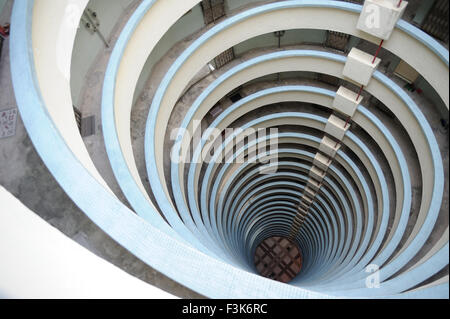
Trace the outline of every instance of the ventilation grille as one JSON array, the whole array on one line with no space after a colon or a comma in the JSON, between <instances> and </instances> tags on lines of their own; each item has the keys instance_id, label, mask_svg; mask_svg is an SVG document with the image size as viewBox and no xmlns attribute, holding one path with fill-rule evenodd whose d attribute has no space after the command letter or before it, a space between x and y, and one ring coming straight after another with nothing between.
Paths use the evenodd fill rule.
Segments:
<instances>
[{"instance_id":1,"label":"ventilation grille","mask_svg":"<svg viewBox=\"0 0 450 319\"><path fill-rule=\"evenodd\" d=\"M233 48L231 48L218 55L214 60L215 64L218 69L220 68L234 59L234 52Z\"/></svg>"},{"instance_id":2,"label":"ventilation grille","mask_svg":"<svg viewBox=\"0 0 450 319\"><path fill-rule=\"evenodd\" d=\"M449 0L437 0L434 5L424 22L422 28L425 32L442 41L448 44L449 42Z\"/></svg>"},{"instance_id":3,"label":"ventilation grille","mask_svg":"<svg viewBox=\"0 0 450 319\"><path fill-rule=\"evenodd\" d=\"M345 52L350 37L348 34L340 33L341 32L328 31L327 34L326 46L331 48Z\"/></svg>"},{"instance_id":4,"label":"ventilation grille","mask_svg":"<svg viewBox=\"0 0 450 319\"><path fill-rule=\"evenodd\" d=\"M207 25L214 22L218 19L224 16L225 16L225 10L224 1L222 0L203 0L201 4L203 12L205 24Z\"/></svg>"}]
</instances>

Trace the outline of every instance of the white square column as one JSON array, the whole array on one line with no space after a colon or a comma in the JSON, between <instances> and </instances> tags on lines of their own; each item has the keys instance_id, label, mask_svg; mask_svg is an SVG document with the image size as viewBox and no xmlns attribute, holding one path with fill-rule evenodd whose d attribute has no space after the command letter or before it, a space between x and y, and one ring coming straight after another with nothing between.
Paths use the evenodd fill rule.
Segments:
<instances>
[{"instance_id":1,"label":"white square column","mask_svg":"<svg viewBox=\"0 0 450 319\"><path fill-rule=\"evenodd\" d=\"M313 166L310 171L310 177L311 177L320 182L322 182L322 181L326 174L326 172L322 170L315 166Z\"/></svg>"},{"instance_id":2,"label":"white square column","mask_svg":"<svg viewBox=\"0 0 450 319\"><path fill-rule=\"evenodd\" d=\"M406 1L403 1L398 8L399 0L365 0L356 28L381 39L386 40L390 37L397 23L403 14L408 4Z\"/></svg>"},{"instance_id":3,"label":"white square column","mask_svg":"<svg viewBox=\"0 0 450 319\"><path fill-rule=\"evenodd\" d=\"M298 232L298 231L301 226L305 221L308 214L308 212L307 211L300 208L298 208L298 212L293 219L292 222L291 234L293 235Z\"/></svg>"},{"instance_id":4,"label":"white square column","mask_svg":"<svg viewBox=\"0 0 450 319\"><path fill-rule=\"evenodd\" d=\"M331 115L327 123L325 128L325 132L331 136L339 140L342 140L348 130L350 126L350 125L338 117L334 115Z\"/></svg>"},{"instance_id":5,"label":"white square column","mask_svg":"<svg viewBox=\"0 0 450 319\"><path fill-rule=\"evenodd\" d=\"M299 207L298 210L298 215L304 218L308 215L308 211L305 210Z\"/></svg>"},{"instance_id":6,"label":"white square column","mask_svg":"<svg viewBox=\"0 0 450 319\"><path fill-rule=\"evenodd\" d=\"M348 55L347 60L344 67L343 75L353 81L361 85L367 86L375 70L381 62L381 59L375 57L375 62L372 63L374 56L367 53L356 48L352 48L352 49Z\"/></svg>"},{"instance_id":7,"label":"white square column","mask_svg":"<svg viewBox=\"0 0 450 319\"><path fill-rule=\"evenodd\" d=\"M291 236L295 235L295 232L296 234L303 223L305 219L305 218L297 214L294 218L292 222L291 235Z\"/></svg>"},{"instance_id":8,"label":"white square column","mask_svg":"<svg viewBox=\"0 0 450 319\"><path fill-rule=\"evenodd\" d=\"M314 189L308 186L307 185L304 189L304 194L305 194L310 197L314 199L317 194L317 190Z\"/></svg>"},{"instance_id":9,"label":"white square column","mask_svg":"<svg viewBox=\"0 0 450 319\"><path fill-rule=\"evenodd\" d=\"M341 145L335 141L330 138L326 136L324 136L319 147L319 150L327 155L332 158L334 158L338 150L340 149Z\"/></svg>"},{"instance_id":10,"label":"white square column","mask_svg":"<svg viewBox=\"0 0 450 319\"><path fill-rule=\"evenodd\" d=\"M313 201L313 199L305 195L303 195L302 200L302 202L306 203L309 206L307 207L311 206L311 205Z\"/></svg>"},{"instance_id":11,"label":"white square column","mask_svg":"<svg viewBox=\"0 0 450 319\"><path fill-rule=\"evenodd\" d=\"M314 189L317 193L322 185L321 184L321 183L312 178L310 178L307 183L307 186L313 189Z\"/></svg>"},{"instance_id":12,"label":"white square column","mask_svg":"<svg viewBox=\"0 0 450 319\"><path fill-rule=\"evenodd\" d=\"M364 98L360 95L358 99L358 94L342 86L341 86L336 93L336 95L332 106L334 110L349 117L353 117L355 113L357 108Z\"/></svg>"},{"instance_id":13,"label":"white square column","mask_svg":"<svg viewBox=\"0 0 450 319\"><path fill-rule=\"evenodd\" d=\"M307 202L306 203L302 197L300 204L300 208L301 208L306 211L308 211L310 207L310 206Z\"/></svg>"},{"instance_id":14,"label":"white square column","mask_svg":"<svg viewBox=\"0 0 450 319\"><path fill-rule=\"evenodd\" d=\"M321 153L317 153L313 161L313 165L317 166L318 167L324 171L327 171L332 161L331 158L326 156Z\"/></svg>"}]
</instances>

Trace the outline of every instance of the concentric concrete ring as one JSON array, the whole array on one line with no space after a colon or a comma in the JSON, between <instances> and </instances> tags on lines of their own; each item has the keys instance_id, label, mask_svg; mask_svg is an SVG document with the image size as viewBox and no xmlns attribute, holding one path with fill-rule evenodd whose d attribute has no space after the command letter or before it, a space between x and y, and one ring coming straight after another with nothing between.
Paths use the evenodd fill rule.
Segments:
<instances>
[{"instance_id":1,"label":"concentric concrete ring","mask_svg":"<svg viewBox=\"0 0 450 319\"><path fill-rule=\"evenodd\" d=\"M440 148L429 123L411 96L380 71L376 71L365 91L380 101L398 119L398 128L389 127L366 105L359 105L350 128L343 137L306 215L300 209L316 155L319 151L336 92L313 85L277 85L246 96L226 109L201 131L199 141L188 132L196 132L195 121L202 120L218 101L233 89L269 74L293 71L313 72L347 80L342 73L347 57L324 50L287 50L261 54L223 71L191 104L180 125L171 153L181 161L171 161L168 174L164 167L164 142L171 113L196 71L226 49L243 41L268 32L298 28L331 30L352 34L370 42L376 39L355 29L361 6L337 1L282 1L251 8L226 19L201 35L175 61L160 84L150 107L145 134L146 166L155 203L146 191L134 161L130 132L131 100L143 65L159 40L181 16L199 1L144 0L131 17L114 47L104 82L102 108L102 121L105 144L113 172L133 211L117 199L94 167L80 137L70 122L70 81L61 78L52 51L36 45L40 41L51 47L59 30L66 30L73 41L76 26L56 25L55 32L39 33L49 22L36 18L38 13L55 14L64 12L64 5L52 7L44 1L16 0L12 17L11 66L17 102L26 127L37 150L52 174L76 204L99 226L115 240L147 264L186 286L208 297L235 298L371 298L448 297L448 276L433 277L448 265L448 226L440 237L429 242L441 211L445 180ZM401 20L384 48L407 62L427 80L448 107L448 83L437 78L438 71L448 74L448 51L426 34ZM273 236L290 237L302 251L303 265L300 274L288 285L258 276L252 258L261 241ZM407 134L416 153L417 176L411 174L411 164L399 142L399 134ZM252 130L276 128L277 132L266 134L232 148L235 140ZM414 220L409 216L413 205L412 180L421 182L421 194L415 198L418 212ZM378 287L369 287L367 268L377 266ZM252 153L261 144L265 146L273 139L277 140L276 149L261 148ZM228 127L239 128L222 141L221 133ZM267 110L275 104L281 105L279 111L268 115ZM71 46L64 55L70 66ZM203 159L213 148L215 152L207 162ZM298 218L302 219L301 227L295 228ZM57 82L59 90L48 89Z\"/></svg>"}]
</instances>

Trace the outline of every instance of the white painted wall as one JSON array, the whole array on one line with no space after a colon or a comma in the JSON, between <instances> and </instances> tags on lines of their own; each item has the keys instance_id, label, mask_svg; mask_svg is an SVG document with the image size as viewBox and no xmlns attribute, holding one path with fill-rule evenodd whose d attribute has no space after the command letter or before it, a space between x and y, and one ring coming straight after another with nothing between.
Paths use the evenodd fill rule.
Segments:
<instances>
[{"instance_id":1,"label":"white painted wall","mask_svg":"<svg viewBox=\"0 0 450 319\"><path fill-rule=\"evenodd\" d=\"M436 109L439 113L441 117L447 121L449 120L449 113L444 102L443 102L441 98L436 92L432 86L421 76L418 76L420 77L416 80L415 85L423 91L423 95L429 100L430 100Z\"/></svg>"},{"instance_id":2,"label":"white painted wall","mask_svg":"<svg viewBox=\"0 0 450 319\"><path fill-rule=\"evenodd\" d=\"M323 43L326 39L326 31L320 30L315 30L296 29L292 30L287 30L284 35L281 39L281 46L294 45L305 43ZM234 47L235 56L239 56L252 49L274 47L278 46L278 39L272 32L267 34L261 35L240 43L235 46Z\"/></svg>"},{"instance_id":3,"label":"white painted wall","mask_svg":"<svg viewBox=\"0 0 450 319\"><path fill-rule=\"evenodd\" d=\"M76 107L85 81L85 77L100 51L105 45L97 33L92 34L84 26L80 25L76 35L74 49L72 57L71 88L73 102ZM125 13L128 7L134 0L90 0L87 6L97 13L100 24L99 29L108 41L113 30L120 17Z\"/></svg>"},{"instance_id":4,"label":"white painted wall","mask_svg":"<svg viewBox=\"0 0 450 319\"><path fill-rule=\"evenodd\" d=\"M107 185L96 169L80 135L73 112L70 82L71 62L74 40L76 36L78 21L89 0L79 0L75 2L71 0L40 0L33 3L32 38L35 72L45 106L53 122L60 132L62 137L78 159L105 188L109 189Z\"/></svg>"},{"instance_id":5,"label":"white painted wall","mask_svg":"<svg viewBox=\"0 0 450 319\"><path fill-rule=\"evenodd\" d=\"M0 25L3 25L7 23L10 23L10 10L12 6L12 1L14 0L0 0Z\"/></svg>"},{"instance_id":6,"label":"white painted wall","mask_svg":"<svg viewBox=\"0 0 450 319\"><path fill-rule=\"evenodd\" d=\"M0 0L0 12L2 12L3 8L7 1L8 0Z\"/></svg>"},{"instance_id":7,"label":"white painted wall","mask_svg":"<svg viewBox=\"0 0 450 319\"><path fill-rule=\"evenodd\" d=\"M181 40L204 27L203 13L200 5L197 5L177 22L164 36L160 41L148 59L141 74L136 90L134 102L141 92L152 71L153 67L167 52L174 45ZM91 34L84 26L80 25L76 36L74 50L72 58L72 69L71 82L72 98L75 106L77 106L83 87L86 83L85 78L100 51L105 46L98 34ZM99 29L108 41L120 17L125 13L127 9L135 0L89 0L88 7L98 13L100 24Z\"/></svg>"},{"instance_id":8,"label":"white painted wall","mask_svg":"<svg viewBox=\"0 0 450 319\"><path fill-rule=\"evenodd\" d=\"M202 29L205 25L202 10L200 4L195 6L195 7L172 26L159 42L148 58L140 75L133 100L133 104L142 92L155 64L178 42L190 35Z\"/></svg>"},{"instance_id":9,"label":"white painted wall","mask_svg":"<svg viewBox=\"0 0 450 319\"><path fill-rule=\"evenodd\" d=\"M0 254L2 258L0 264L0 298L138 298L162 298L171 299L176 297L144 282L128 274L122 270L92 253L63 234L31 211L2 187L0 185L0 200L6 209L0 210Z\"/></svg>"}]
</instances>

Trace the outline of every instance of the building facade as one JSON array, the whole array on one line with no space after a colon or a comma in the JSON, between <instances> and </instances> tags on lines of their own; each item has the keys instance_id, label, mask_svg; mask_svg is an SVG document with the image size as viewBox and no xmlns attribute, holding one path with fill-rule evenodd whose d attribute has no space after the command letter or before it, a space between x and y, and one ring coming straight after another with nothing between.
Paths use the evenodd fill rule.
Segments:
<instances>
[{"instance_id":1,"label":"building facade","mask_svg":"<svg viewBox=\"0 0 450 319\"><path fill-rule=\"evenodd\" d=\"M448 298L448 108L449 102L448 1L380 0L353 1L307 0L265 1L239 0L90 0L18 0L4 1L0 23L10 23L9 36L4 38L1 61L0 135L0 181L3 200L1 254L9 257L0 270L0 296L90 296L128 296L126 291L135 291L133 296L170 296L154 286L180 297L237 298ZM37 256L42 260L42 278L22 278ZM74 267L69 273L55 263L66 257ZM90 267L75 267L73 248ZM117 282L130 289L109 288L105 282ZM66 243L58 249L41 247L52 242ZM93 278L77 285L69 278ZM27 264L19 276L18 264ZM53 283L41 290L43 280ZM53 234L55 227L65 234Z\"/></svg>"}]
</instances>

